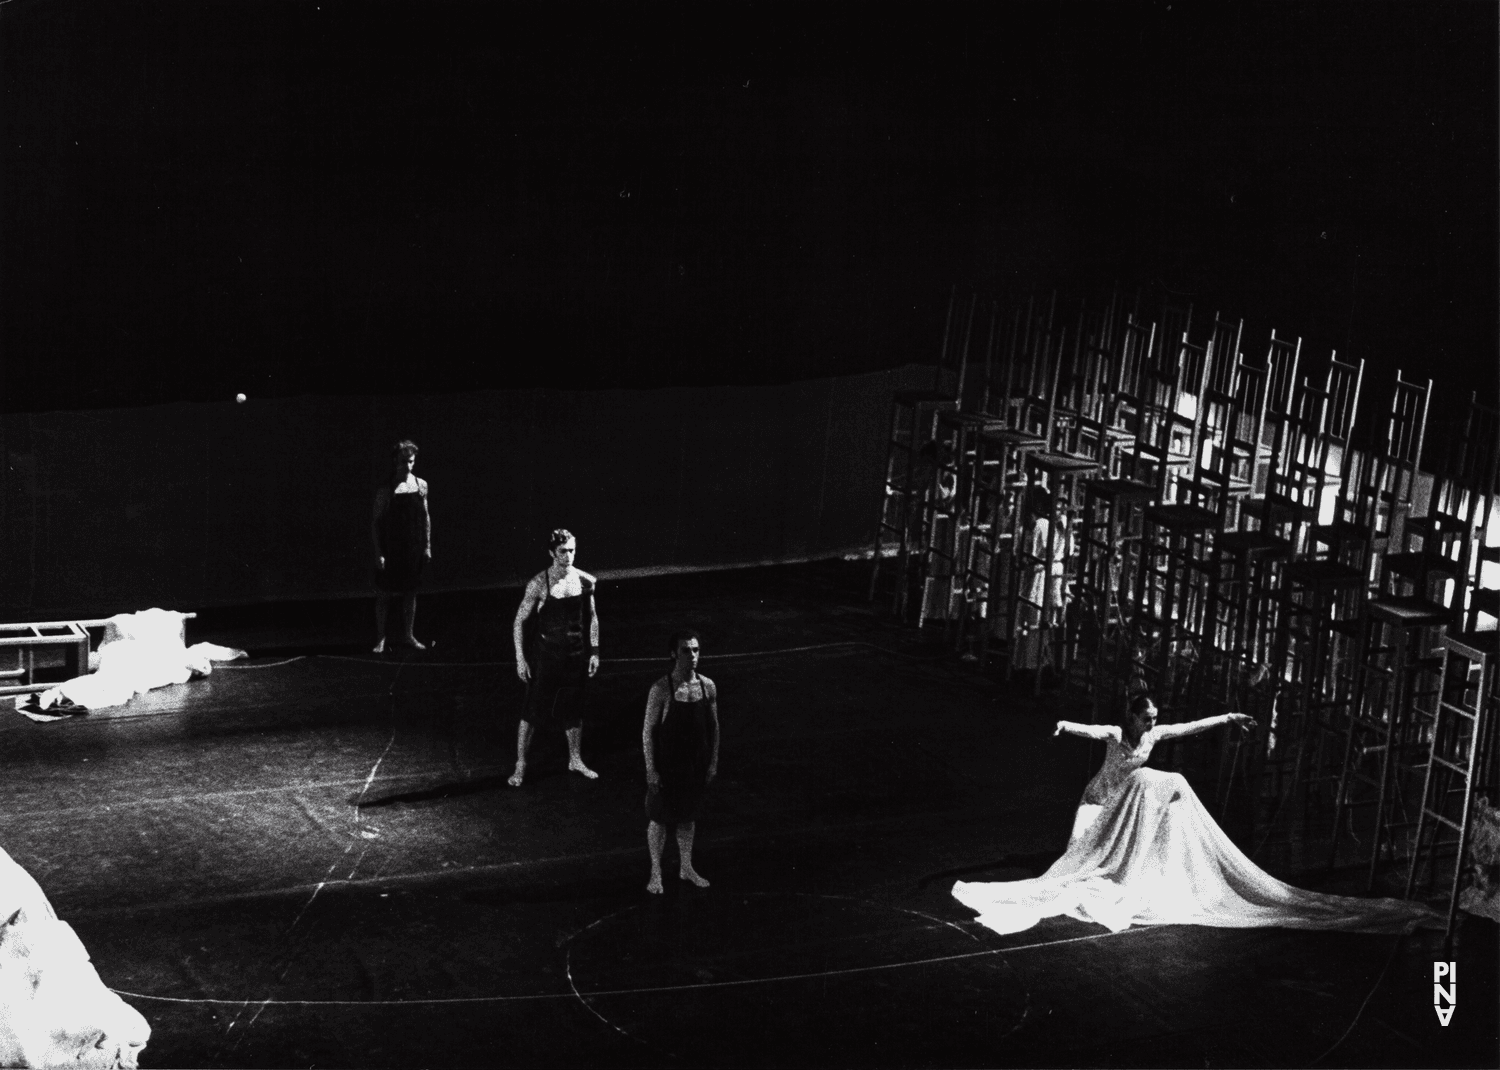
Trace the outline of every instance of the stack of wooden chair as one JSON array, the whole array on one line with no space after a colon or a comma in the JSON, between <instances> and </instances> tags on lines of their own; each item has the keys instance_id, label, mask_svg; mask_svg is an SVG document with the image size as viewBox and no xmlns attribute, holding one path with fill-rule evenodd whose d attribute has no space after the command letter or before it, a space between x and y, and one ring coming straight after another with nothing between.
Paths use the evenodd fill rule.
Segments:
<instances>
[{"instance_id":1,"label":"stack of wooden chair","mask_svg":"<svg viewBox=\"0 0 1500 1070\"><path fill-rule=\"evenodd\" d=\"M1398 371L1392 383L1367 384L1363 360L1310 356L1300 339L1276 332L1257 340L1241 320L1166 300L1153 308L1116 290L1101 300L1067 299L1055 292L1000 299L954 291L932 387L894 399L870 594L884 589L898 618L938 631L964 660L1009 679L1023 673L1035 693L1051 682L1093 691L1100 711L1132 688L1151 689L1166 716L1195 716L1244 704L1252 686L1264 719L1252 771L1259 791L1277 809L1334 817L1337 827L1358 828L1358 860L1372 875L1381 859L1408 858L1453 816L1439 804L1456 790L1433 766L1435 747L1463 769L1460 796L1488 783L1493 717L1458 761L1450 728L1485 704L1453 698L1459 657L1493 675L1492 639L1500 606L1500 525L1495 524L1500 435L1494 409L1475 396L1438 443L1430 431L1432 382ZM1335 831L1330 848L1337 859L1346 839Z\"/></svg>"}]
</instances>

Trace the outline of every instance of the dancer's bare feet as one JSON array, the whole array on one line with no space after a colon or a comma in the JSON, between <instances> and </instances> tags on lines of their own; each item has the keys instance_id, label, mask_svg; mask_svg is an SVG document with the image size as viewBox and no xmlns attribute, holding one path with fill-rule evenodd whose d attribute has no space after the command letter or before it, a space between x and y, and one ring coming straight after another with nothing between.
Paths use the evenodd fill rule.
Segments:
<instances>
[{"instance_id":1,"label":"dancer's bare feet","mask_svg":"<svg viewBox=\"0 0 1500 1070\"><path fill-rule=\"evenodd\" d=\"M380 654L385 653L385 639L381 638L373 648L373 653Z\"/></svg>"},{"instance_id":2,"label":"dancer's bare feet","mask_svg":"<svg viewBox=\"0 0 1500 1070\"><path fill-rule=\"evenodd\" d=\"M522 786L525 772L525 763L518 763L512 775L508 778L507 782L509 786L516 787Z\"/></svg>"},{"instance_id":3,"label":"dancer's bare feet","mask_svg":"<svg viewBox=\"0 0 1500 1070\"><path fill-rule=\"evenodd\" d=\"M680 879L687 881L700 888L709 888L710 882L697 873L691 866L680 867L679 874Z\"/></svg>"},{"instance_id":4,"label":"dancer's bare feet","mask_svg":"<svg viewBox=\"0 0 1500 1070\"><path fill-rule=\"evenodd\" d=\"M647 886L647 891L651 894L660 895L664 893L662 874L658 871L653 871Z\"/></svg>"},{"instance_id":5,"label":"dancer's bare feet","mask_svg":"<svg viewBox=\"0 0 1500 1070\"><path fill-rule=\"evenodd\" d=\"M419 641L413 636L408 636L405 641L410 646L417 650L426 650L427 646Z\"/></svg>"},{"instance_id":6,"label":"dancer's bare feet","mask_svg":"<svg viewBox=\"0 0 1500 1070\"><path fill-rule=\"evenodd\" d=\"M590 780L598 778L598 774L594 771L585 765L581 758L574 758L569 761L568 770L579 773Z\"/></svg>"}]
</instances>

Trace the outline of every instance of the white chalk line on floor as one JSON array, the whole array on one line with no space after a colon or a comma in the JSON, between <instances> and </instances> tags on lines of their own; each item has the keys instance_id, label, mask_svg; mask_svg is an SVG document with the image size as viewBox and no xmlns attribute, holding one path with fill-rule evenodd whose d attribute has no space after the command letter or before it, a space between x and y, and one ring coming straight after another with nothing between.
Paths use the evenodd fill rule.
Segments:
<instances>
[{"instance_id":1,"label":"white chalk line on floor","mask_svg":"<svg viewBox=\"0 0 1500 1070\"><path fill-rule=\"evenodd\" d=\"M568 938L565 974L570 987L580 1003L588 1012L613 1031L637 1044L650 1048L654 1047L651 1043L635 1035L600 1012L590 1001L590 997L599 993L583 993L574 981L572 956L573 942L589 931L615 918L640 908L637 904L601 917ZM979 942L979 935L957 923L905 907L878 904L859 897L842 895L793 892L779 895L830 900L897 912L919 918L933 926L950 928L972 941ZM742 893L748 899L773 897L779 893ZM657 1048L671 1058L681 1061L682 1057L676 1052ZM836 971L825 971L813 976L820 978L835 975ZM1028 991L1026 1003L1029 1008L1030 996ZM1010 1032L1020 1027L1019 1021ZM1022 1022L1027 1012L1023 1010ZM854 968L868 970L873 968Z\"/></svg>"},{"instance_id":2,"label":"white chalk line on floor","mask_svg":"<svg viewBox=\"0 0 1500 1070\"><path fill-rule=\"evenodd\" d=\"M410 781L420 782L451 775L452 768L445 766L370 778L345 778L327 781L302 781L254 788L228 789L184 795L159 796L103 802L67 807L58 807L29 811L19 810L7 811L6 818L42 817L78 813L96 814L100 812L131 807L199 803L228 798L277 793L293 793L345 787L362 786L365 792L373 784L389 784ZM500 774L511 768L509 763L498 765L473 766L470 774Z\"/></svg>"},{"instance_id":3,"label":"white chalk line on floor","mask_svg":"<svg viewBox=\"0 0 1500 1070\"><path fill-rule=\"evenodd\" d=\"M686 992L821 979L948 963L1101 939L1150 931L1153 926L1142 926L1124 930L1029 944L884 964L756 978L606 990L493 996L388 1000L268 1000L267 1005L291 1007L351 1007L428 1006L547 1001ZM110 989L124 998L189 1005L242 1006L258 1004L261 1000L170 997L136 993L121 989Z\"/></svg>"},{"instance_id":4,"label":"white chalk line on floor","mask_svg":"<svg viewBox=\"0 0 1500 1070\"><path fill-rule=\"evenodd\" d=\"M436 879L460 879L489 874L501 874L527 868L646 855L647 847L643 841L632 845L593 851L584 851L535 859L518 859L454 868L444 868L397 873L353 881L335 880L328 882L328 887L344 890L418 884ZM307 894L317 885L315 881L297 885L255 889L204 896L190 900L161 900L71 911L69 919L109 917L165 910L178 910ZM887 816L820 827L812 834L824 836L846 836L858 830L891 828L894 822ZM773 829L715 838L717 844L729 846L785 838L787 831ZM985 812L978 820L990 820L990 812ZM894 825L908 819L896 819Z\"/></svg>"},{"instance_id":5,"label":"white chalk line on floor","mask_svg":"<svg viewBox=\"0 0 1500 1070\"><path fill-rule=\"evenodd\" d=\"M308 659L311 655L300 655L278 661L258 664L215 663L213 671L259 669L281 666Z\"/></svg>"}]
</instances>

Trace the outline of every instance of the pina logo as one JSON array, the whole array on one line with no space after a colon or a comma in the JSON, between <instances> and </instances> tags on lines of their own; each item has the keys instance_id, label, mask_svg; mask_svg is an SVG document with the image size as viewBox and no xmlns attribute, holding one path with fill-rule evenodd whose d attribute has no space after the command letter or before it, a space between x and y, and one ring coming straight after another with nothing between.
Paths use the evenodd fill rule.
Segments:
<instances>
[{"instance_id":1,"label":"pina logo","mask_svg":"<svg viewBox=\"0 0 1500 1070\"><path fill-rule=\"evenodd\" d=\"M1433 962L1434 1008L1441 1025L1445 1027L1449 1024L1456 1008L1456 962ZM1446 979L1446 986L1441 982Z\"/></svg>"}]
</instances>

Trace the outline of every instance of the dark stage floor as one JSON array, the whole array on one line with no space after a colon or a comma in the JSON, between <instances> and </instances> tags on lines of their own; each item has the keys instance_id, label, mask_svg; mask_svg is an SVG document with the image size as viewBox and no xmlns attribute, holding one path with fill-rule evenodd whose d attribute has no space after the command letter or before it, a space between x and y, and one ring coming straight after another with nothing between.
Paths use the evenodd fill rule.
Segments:
<instances>
[{"instance_id":1,"label":"dark stage floor","mask_svg":"<svg viewBox=\"0 0 1500 1070\"><path fill-rule=\"evenodd\" d=\"M1121 933L1057 918L1010 938L977 927L948 891L954 879L1008 879L1037 873L1061 852L1089 765L1089 744L1049 737L1056 716L1089 717L1052 691L1039 699L987 679L872 613L862 598L866 565L836 562L603 584L599 597L606 665L593 693L583 747L600 780L565 774L562 738L538 738L526 787L508 789L521 689L508 658L516 591L424 597L417 632L437 642L427 654L374 658L368 602L205 611L188 637L248 647L254 658L114 710L45 725L0 712L0 844L34 874L89 947L105 980L147 1015L155 1031L144 1061L151 1066L1496 1066L1496 929L1469 922L1457 949L1462 988L1451 1026L1440 1027L1432 1008L1432 962L1441 956L1441 933L1402 937L1186 927L1140 928ZM701 891L673 880L664 899L648 898L640 730L646 688L667 666L661 650L676 625L700 627L724 722L721 772L699 821L698 868L714 885ZM1247 827L1230 807L1224 824L1271 873L1315 888L1350 890L1350 875L1310 868L1315 851L1288 829Z\"/></svg>"}]
</instances>

